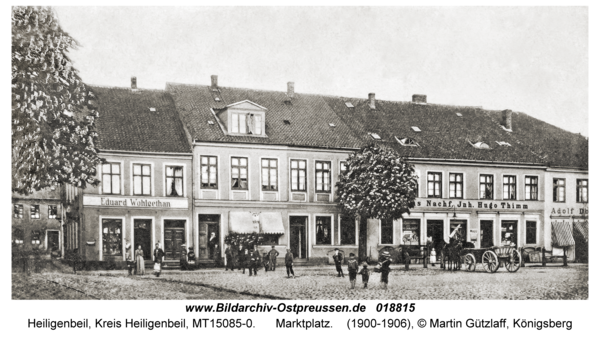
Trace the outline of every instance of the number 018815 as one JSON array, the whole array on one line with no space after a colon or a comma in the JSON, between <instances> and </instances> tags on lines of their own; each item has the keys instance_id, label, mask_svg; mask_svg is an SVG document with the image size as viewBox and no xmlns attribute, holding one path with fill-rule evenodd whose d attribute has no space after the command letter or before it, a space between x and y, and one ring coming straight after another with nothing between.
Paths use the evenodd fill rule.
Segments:
<instances>
[{"instance_id":1,"label":"number 018815","mask_svg":"<svg viewBox=\"0 0 600 337\"><path fill-rule=\"evenodd\" d=\"M378 303L376 307L376 311L379 312L414 312L415 310L415 303Z\"/></svg>"}]
</instances>

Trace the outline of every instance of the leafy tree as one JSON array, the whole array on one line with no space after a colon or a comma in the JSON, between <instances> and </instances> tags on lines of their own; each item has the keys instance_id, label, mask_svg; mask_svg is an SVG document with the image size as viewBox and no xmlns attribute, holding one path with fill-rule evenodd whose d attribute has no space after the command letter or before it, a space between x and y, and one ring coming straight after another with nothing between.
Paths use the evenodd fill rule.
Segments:
<instances>
[{"instance_id":1,"label":"leafy tree","mask_svg":"<svg viewBox=\"0 0 600 337\"><path fill-rule=\"evenodd\" d=\"M50 186L68 183L83 188L88 184L97 184L96 169L99 162L96 145L98 136L94 126L98 113L94 107L94 95L87 88L72 65L67 54L69 49L77 46L76 41L60 27L57 16L51 8L43 7L12 7L12 14L12 172L13 176L12 191L23 194L27 194Z\"/></svg>"},{"instance_id":2,"label":"leafy tree","mask_svg":"<svg viewBox=\"0 0 600 337\"><path fill-rule=\"evenodd\" d=\"M392 149L376 144L370 144L350 155L347 161L347 170L341 174L337 187L338 202L345 214L360 218L359 233L359 259L366 259L367 218L384 219L400 219L404 213L410 213L410 208L414 207L417 194L417 178L414 174L414 166L401 157Z\"/></svg>"}]
</instances>

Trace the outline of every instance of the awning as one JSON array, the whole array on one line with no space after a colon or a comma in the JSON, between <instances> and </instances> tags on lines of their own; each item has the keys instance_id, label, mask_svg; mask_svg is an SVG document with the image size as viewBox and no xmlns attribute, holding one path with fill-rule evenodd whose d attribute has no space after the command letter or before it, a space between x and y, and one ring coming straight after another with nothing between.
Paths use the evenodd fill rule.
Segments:
<instances>
[{"instance_id":1,"label":"awning","mask_svg":"<svg viewBox=\"0 0 600 337\"><path fill-rule=\"evenodd\" d=\"M240 234L259 233L258 222L253 222L253 216L251 212L230 212L229 217L229 231Z\"/></svg>"},{"instance_id":2,"label":"awning","mask_svg":"<svg viewBox=\"0 0 600 337\"><path fill-rule=\"evenodd\" d=\"M281 213L275 212L265 212L259 214L260 221L261 233L266 234L284 234L284 230L282 218Z\"/></svg>"},{"instance_id":3,"label":"awning","mask_svg":"<svg viewBox=\"0 0 600 337\"><path fill-rule=\"evenodd\" d=\"M585 220L581 221L575 221L574 223L574 227L582 236L585 240L587 242L589 242L588 235L588 220Z\"/></svg>"},{"instance_id":4,"label":"awning","mask_svg":"<svg viewBox=\"0 0 600 337\"><path fill-rule=\"evenodd\" d=\"M563 247L576 245L572 235L572 230L570 226L569 222L563 221L552 221L552 246L557 247Z\"/></svg>"}]
</instances>

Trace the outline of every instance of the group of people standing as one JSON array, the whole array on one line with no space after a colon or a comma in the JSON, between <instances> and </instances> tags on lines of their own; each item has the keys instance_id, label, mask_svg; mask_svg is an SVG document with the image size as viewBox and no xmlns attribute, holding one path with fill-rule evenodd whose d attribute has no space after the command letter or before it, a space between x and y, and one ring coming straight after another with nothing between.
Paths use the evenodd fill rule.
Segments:
<instances>
[{"instance_id":1,"label":"group of people standing","mask_svg":"<svg viewBox=\"0 0 600 337\"><path fill-rule=\"evenodd\" d=\"M362 288L367 288L369 279L371 272L368 268L367 262L365 261L361 264L361 268L359 271L359 264L354 253L350 253L347 263L348 273L350 281L351 289L355 288L357 274L361 274L362 280L364 287ZM390 271L390 265L392 261L389 251L385 251L380 254L378 264L374 269L375 272L381 272L381 277L380 281L382 289L387 289L388 282L388 278ZM336 247L333 258L336 268L338 274L337 277L345 277L342 267L344 257L341 251Z\"/></svg>"},{"instance_id":2,"label":"group of people standing","mask_svg":"<svg viewBox=\"0 0 600 337\"><path fill-rule=\"evenodd\" d=\"M237 267L244 275L247 268L249 271L249 276L257 276L257 271L261 265L265 268L265 272L276 270L277 260L279 253L275 248L275 246L271 246L271 250L264 253L262 257L260 253L255 247L245 248L241 243L239 247L234 247L226 243L225 255L226 261L225 271L229 270L233 271ZM293 255L290 249L287 249L285 260L286 270L288 277L295 277L293 269Z\"/></svg>"},{"instance_id":3,"label":"group of people standing","mask_svg":"<svg viewBox=\"0 0 600 337\"><path fill-rule=\"evenodd\" d=\"M127 243L125 246L126 250L126 258L128 269L128 275L146 275L145 267L144 252L141 245L135 250L135 254L132 253L131 248L131 244ZM158 278L161 273L164 260L165 253L161 248L160 243L157 242L153 253L154 257L154 273Z\"/></svg>"}]
</instances>

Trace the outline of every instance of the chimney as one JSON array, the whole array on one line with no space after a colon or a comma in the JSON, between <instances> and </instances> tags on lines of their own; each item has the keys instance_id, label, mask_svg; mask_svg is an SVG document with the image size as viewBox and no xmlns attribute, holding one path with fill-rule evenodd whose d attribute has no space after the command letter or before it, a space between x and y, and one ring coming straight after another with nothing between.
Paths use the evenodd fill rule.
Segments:
<instances>
[{"instance_id":1,"label":"chimney","mask_svg":"<svg viewBox=\"0 0 600 337\"><path fill-rule=\"evenodd\" d=\"M502 124L506 129L511 130L512 130L512 111L507 109L502 112Z\"/></svg>"},{"instance_id":2,"label":"chimney","mask_svg":"<svg viewBox=\"0 0 600 337\"><path fill-rule=\"evenodd\" d=\"M137 78L134 76L132 76L131 79L131 89L133 90L137 90Z\"/></svg>"},{"instance_id":3,"label":"chimney","mask_svg":"<svg viewBox=\"0 0 600 337\"><path fill-rule=\"evenodd\" d=\"M418 94L414 94L412 97L412 102L418 104L426 104L427 102L427 97L426 95Z\"/></svg>"},{"instance_id":4,"label":"chimney","mask_svg":"<svg viewBox=\"0 0 600 337\"><path fill-rule=\"evenodd\" d=\"M294 82L288 82L287 85L287 95L289 99L294 98Z\"/></svg>"},{"instance_id":5,"label":"chimney","mask_svg":"<svg viewBox=\"0 0 600 337\"><path fill-rule=\"evenodd\" d=\"M217 89L218 85L218 76L216 75L211 75L211 88L213 89Z\"/></svg>"},{"instance_id":6,"label":"chimney","mask_svg":"<svg viewBox=\"0 0 600 337\"><path fill-rule=\"evenodd\" d=\"M368 94L369 100L369 104L370 108L374 110L376 109L375 102L375 93L370 93Z\"/></svg>"}]
</instances>

